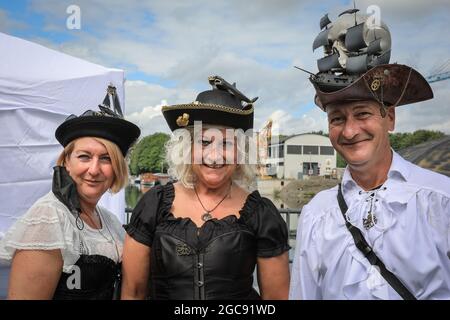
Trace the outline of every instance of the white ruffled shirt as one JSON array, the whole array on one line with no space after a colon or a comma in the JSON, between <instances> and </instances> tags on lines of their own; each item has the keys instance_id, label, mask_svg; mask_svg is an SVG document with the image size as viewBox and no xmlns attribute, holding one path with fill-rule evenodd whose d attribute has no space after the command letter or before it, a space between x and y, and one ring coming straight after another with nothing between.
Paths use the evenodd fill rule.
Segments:
<instances>
[{"instance_id":1,"label":"white ruffled shirt","mask_svg":"<svg viewBox=\"0 0 450 320\"><path fill-rule=\"evenodd\" d=\"M348 206L347 219L361 230L366 240L389 270L397 276L417 299L450 299L450 178L419 167L407 161L393 151L393 158L387 180L379 190L366 192L355 183L347 167L342 182L344 198ZM337 202L337 186L319 193L302 210L297 231L297 243L291 277L289 299L402 299L355 246L353 238L345 225L344 219ZM377 221L375 225L366 231L362 219L366 219L371 206Z\"/></svg>"},{"instance_id":2,"label":"white ruffled shirt","mask_svg":"<svg viewBox=\"0 0 450 320\"><path fill-rule=\"evenodd\" d=\"M94 229L84 222L84 230L79 230L76 225L76 218L65 205L58 200L53 193L50 192L41 198L22 216L15 222L0 241L0 261L5 264L10 264L16 250L47 250L60 249L63 260L63 272L70 273L73 266L82 254L92 255L96 254L105 256L116 262L121 261L125 231L117 218L105 208L97 206L96 209L100 216L102 223L102 229Z\"/></svg>"}]
</instances>

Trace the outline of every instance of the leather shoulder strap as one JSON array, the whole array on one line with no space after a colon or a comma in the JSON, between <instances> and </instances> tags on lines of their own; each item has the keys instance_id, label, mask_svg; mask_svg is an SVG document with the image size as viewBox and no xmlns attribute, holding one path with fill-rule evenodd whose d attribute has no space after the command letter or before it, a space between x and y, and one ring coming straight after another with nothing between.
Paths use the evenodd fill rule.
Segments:
<instances>
[{"instance_id":1,"label":"leather shoulder strap","mask_svg":"<svg viewBox=\"0 0 450 320\"><path fill-rule=\"evenodd\" d=\"M344 218L345 223L347 228L350 232L354 240L356 246L364 255L371 264L377 266L379 269L380 273L383 277L396 292L405 300L417 300L415 297L394 274L387 269L382 261L378 257L367 242L359 229L348 222L345 215L348 209L347 205L343 196L341 188L341 184L339 184L338 189L338 194L337 198L339 206Z\"/></svg>"}]
</instances>

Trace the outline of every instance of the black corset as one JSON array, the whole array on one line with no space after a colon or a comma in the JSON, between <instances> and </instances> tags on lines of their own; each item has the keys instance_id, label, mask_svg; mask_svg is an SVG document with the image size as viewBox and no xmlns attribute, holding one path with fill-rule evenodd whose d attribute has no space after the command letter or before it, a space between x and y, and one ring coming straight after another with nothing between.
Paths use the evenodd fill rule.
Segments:
<instances>
[{"instance_id":1,"label":"black corset","mask_svg":"<svg viewBox=\"0 0 450 320\"><path fill-rule=\"evenodd\" d=\"M120 264L115 262L107 257L99 255L81 255L75 264L75 265L79 267L80 283L80 288L72 288L75 282L76 271L70 274L63 272L57 286L53 299L56 300L113 300L114 288L117 280L120 280Z\"/></svg>"},{"instance_id":2,"label":"black corset","mask_svg":"<svg viewBox=\"0 0 450 320\"><path fill-rule=\"evenodd\" d=\"M170 233L156 232L152 248L150 293L150 299L178 300L183 299L195 300L226 299L260 299L259 295L253 288L253 274L256 263L256 246L251 233L245 230L237 230L220 235L210 240L203 248L190 244Z\"/></svg>"},{"instance_id":3,"label":"black corset","mask_svg":"<svg viewBox=\"0 0 450 320\"><path fill-rule=\"evenodd\" d=\"M289 250L287 229L284 220L270 200L262 197L255 191L248 195L242 209L220 219L214 218L203 223L200 228L188 217L175 217L172 212L172 205L175 195L173 183L162 186L157 186L148 191L141 199L133 211L130 223L125 226L127 233L137 241L151 248L150 267L150 287L149 298L154 299L194 300L201 299L227 299L240 300L261 299L253 287L253 276L258 258L267 258L280 255Z\"/></svg>"}]
</instances>

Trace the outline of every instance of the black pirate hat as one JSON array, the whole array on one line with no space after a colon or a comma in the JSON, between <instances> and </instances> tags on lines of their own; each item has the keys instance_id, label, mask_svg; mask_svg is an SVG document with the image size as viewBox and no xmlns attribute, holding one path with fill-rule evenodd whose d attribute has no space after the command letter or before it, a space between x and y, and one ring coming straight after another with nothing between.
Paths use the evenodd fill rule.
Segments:
<instances>
[{"instance_id":1,"label":"black pirate hat","mask_svg":"<svg viewBox=\"0 0 450 320\"><path fill-rule=\"evenodd\" d=\"M429 84L419 72L408 66L399 64L389 64L391 49L391 36L388 28L381 20L377 25L374 17L359 14L357 8L342 12L333 24L326 14L321 20L320 25L321 31L314 41L313 50L323 46L325 56L317 61L319 72L315 74L311 74L310 79L316 91L315 102L323 111L328 104L338 102L368 100L374 100L385 106L398 106L426 100L433 98L433 94Z\"/></svg>"},{"instance_id":2,"label":"black pirate hat","mask_svg":"<svg viewBox=\"0 0 450 320\"><path fill-rule=\"evenodd\" d=\"M197 97L195 101L191 103L167 106L162 107L163 114L169 126L172 131L181 128L194 125L194 121L200 121L205 124L219 125L234 128L239 128L245 130L253 128L253 123L254 109L253 104L258 98L249 99L238 90L235 84L231 85L219 76L211 76L207 79L214 89L202 92Z\"/></svg>"},{"instance_id":3,"label":"black pirate hat","mask_svg":"<svg viewBox=\"0 0 450 320\"><path fill-rule=\"evenodd\" d=\"M88 110L79 116L71 115L56 129L55 137L64 147L72 141L78 138L85 137L100 137L115 143L119 148L124 156L125 156L130 146L136 141L140 134L140 129L134 124L124 119L120 107L114 87L109 86L103 105L99 105L99 111Z\"/></svg>"}]
</instances>

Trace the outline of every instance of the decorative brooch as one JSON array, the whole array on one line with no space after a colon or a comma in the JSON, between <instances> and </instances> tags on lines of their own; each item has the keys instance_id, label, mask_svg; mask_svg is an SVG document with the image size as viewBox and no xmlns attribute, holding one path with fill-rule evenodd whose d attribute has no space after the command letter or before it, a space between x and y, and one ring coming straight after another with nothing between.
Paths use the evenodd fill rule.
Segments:
<instances>
[{"instance_id":1,"label":"decorative brooch","mask_svg":"<svg viewBox=\"0 0 450 320\"><path fill-rule=\"evenodd\" d=\"M374 79L376 80L373 80L371 84L371 88L373 91L377 91L380 87L381 83L379 79Z\"/></svg>"},{"instance_id":2,"label":"decorative brooch","mask_svg":"<svg viewBox=\"0 0 450 320\"><path fill-rule=\"evenodd\" d=\"M183 113L183 115L178 117L176 121L177 125L180 127L184 127L188 125L189 121L189 114L185 113Z\"/></svg>"},{"instance_id":3,"label":"decorative brooch","mask_svg":"<svg viewBox=\"0 0 450 320\"><path fill-rule=\"evenodd\" d=\"M366 218L363 218L363 225L366 230L368 230L377 224L377 218L372 212L368 212L368 214Z\"/></svg>"},{"instance_id":4,"label":"decorative brooch","mask_svg":"<svg viewBox=\"0 0 450 320\"><path fill-rule=\"evenodd\" d=\"M187 256L192 254L192 250L191 249L187 244L183 243L178 243L176 246L176 254L179 256Z\"/></svg>"}]
</instances>

